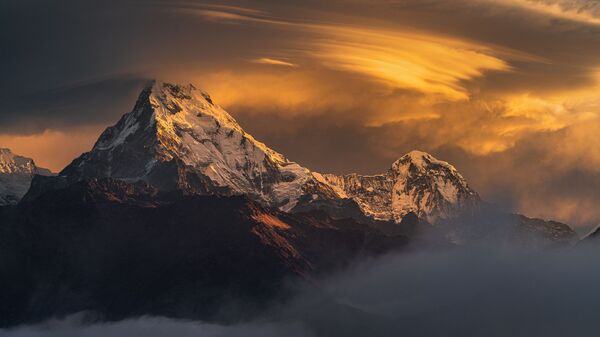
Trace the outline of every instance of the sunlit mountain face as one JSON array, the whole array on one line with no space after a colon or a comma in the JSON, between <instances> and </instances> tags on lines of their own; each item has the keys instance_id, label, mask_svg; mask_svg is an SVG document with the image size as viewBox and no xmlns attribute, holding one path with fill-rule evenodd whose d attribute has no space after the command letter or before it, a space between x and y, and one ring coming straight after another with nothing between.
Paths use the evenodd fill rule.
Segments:
<instances>
[{"instance_id":1,"label":"sunlit mountain face","mask_svg":"<svg viewBox=\"0 0 600 337\"><path fill-rule=\"evenodd\" d=\"M7 1L0 3L0 212L0 336L106 335L309 336L588 336L598 334L594 316L600 299L596 294L600 211L600 3L592 0L520 0L144 1Z\"/></svg>"}]
</instances>

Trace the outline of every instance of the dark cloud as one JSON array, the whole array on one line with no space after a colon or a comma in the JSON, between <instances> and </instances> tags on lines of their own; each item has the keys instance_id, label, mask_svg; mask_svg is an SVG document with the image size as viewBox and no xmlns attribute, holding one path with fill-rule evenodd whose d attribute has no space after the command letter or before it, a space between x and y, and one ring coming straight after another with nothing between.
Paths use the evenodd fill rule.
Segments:
<instances>
[{"instance_id":1,"label":"dark cloud","mask_svg":"<svg viewBox=\"0 0 600 337\"><path fill-rule=\"evenodd\" d=\"M131 88L139 88L138 80L158 77L171 78L174 73L200 69L199 73L210 73L221 66L233 67L237 64L246 62L247 57L263 56L252 51L265 49L269 42L247 36L261 37L266 33L264 28L249 28L240 33L239 27L230 27L203 21L194 16L183 14L178 10L184 5L163 1L143 2L131 0L121 1L30 1L5 1L0 6L0 44L4 47L0 59L0 72L4 75L0 85L0 134L10 130L13 134L37 132L47 128L56 128L106 123L122 112L124 98L131 99ZM277 32L267 34L277 39ZM190 83L197 79L187 78ZM98 108L99 103L107 109Z\"/></svg>"},{"instance_id":2,"label":"dark cloud","mask_svg":"<svg viewBox=\"0 0 600 337\"><path fill-rule=\"evenodd\" d=\"M2 123L14 132L31 132L23 122L29 114L39 124L47 123L50 128L57 128L56 119L70 120L74 113L55 106L47 107L52 113L43 113L46 102L35 93L131 75L138 77L184 77L192 72L195 76L187 81L202 81L202 76L229 69L252 68L248 61L263 57L282 54L294 58L305 58L304 54L296 54L298 46L292 42L306 39L306 27L290 28L258 22L224 22L205 20L196 11L209 9L216 12L247 14L246 10L262 10L266 18L295 24L324 23L341 26L350 24L354 27L383 27L390 30L416 29L432 36L453 36L494 48L493 54L510 62L511 72L492 72L474 82L463 83L472 92L483 92L487 95L519 91L539 93L590 86L597 80L591 70L600 63L596 55L600 54L599 28L563 20L540 24L530 12L500 5L493 1L462 0L451 5L440 1L386 1L370 3L359 1L304 2L301 9L299 3L264 1L230 3L226 6L185 1L177 2L158 1L144 2L129 1L18 1L10 1L3 4L0 38L5 51L0 58L0 70L5 78L0 89ZM95 116L71 119L75 125L101 121ZM82 111L81 115L95 115L101 111ZM299 60L303 68L309 60ZM373 84L363 81L362 86L367 87ZM572 25L566 31L562 25ZM18 109L25 105L31 109Z\"/></svg>"},{"instance_id":3,"label":"dark cloud","mask_svg":"<svg viewBox=\"0 0 600 337\"><path fill-rule=\"evenodd\" d=\"M4 102L0 109L0 134L36 134L48 129L66 129L88 125L109 125L131 109L138 94L148 80L140 78L128 77L123 77L50 89L14 97Z\"/></svg>"}]
</instances>

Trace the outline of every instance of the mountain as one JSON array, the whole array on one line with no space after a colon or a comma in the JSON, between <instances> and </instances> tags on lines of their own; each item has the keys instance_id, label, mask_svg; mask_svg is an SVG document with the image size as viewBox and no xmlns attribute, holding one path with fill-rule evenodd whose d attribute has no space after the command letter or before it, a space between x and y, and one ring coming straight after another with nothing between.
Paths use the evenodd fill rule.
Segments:
<instances>
[{"instance_id":1,"label":"mountain","mask_svg":"<svg viewBox=\"0 0 600 337\"><path fill-rule=\"evenodd\" d=\"M326 183L333 187L341 196L355 200L366 215L378 220L400 222L407 213L414 213L419 217L434 222L440 218L444 219L451 218L471 207L477 207L481 200L477 193L470 188L464 178L453 166L446 162L438 160L429 154L421 151L412 151L394 162L390 170L384 174L368 176L354 174L342 176L327 174L322 176Z\"/></svg>"},{"instance_id":2,"label":"mountain","mask_svg":"<svg viewBox=\"0 0 600 337\"><path fill-rule=\"evenodd\" d=\"M88 178L72 183L62 183L66 178L37 176L34 184L54 183L54 187L24 200L16 206L0 209L0 286L0 327L85 311L95 313L106 319L113 320L143 315L158 315L170 317L214 319L226 304L249 306L243 313L255 312L258 306L284 294L286 279L314 285L319 275L345 266L359 256L372 256L404 248L409 240L404 236L387 236L377 230L349 219L335 220L322 213L290 214L266 207L243 196L205 196L164 193L142 181L134 183L110 178Z\"/></svg>"},{"instance_id":3,"label":"mountain","mask_svg":"<svg viewBox=\"0 0 600 337\"><path fill-rule=\"evenodd\" d=\"M313 180L309 170L291 161L252 137L225 111L214 103L208 94L197 89L192 85L177 85L160 82L154 82L143 90L131 112L124 115L118 123L104 131L90 152L83 154L59 174L76 180L86 177L111 177L130 181L143 180L162 190L181 190L189 194L210 195L246 195L265 204L287 210L292 209L303 192L303 187Z\"/></svg>"},{"instance_id":4,"label":"mountain","mask_svg":"<svg viewBox=\"0 0 600 337\"><path fill-rule=\"evenodd\" d=\"M422 151L413 151L400 157L387 172L376 175L338 175L317 173L294 162L252 137L223 109L216 104L209 95L190 84L183 85L154 81L146 86L139 96L133 110L103 132L91 150L77 158L59 174L71 183L90 178L113 178L128 182L142 181L162 192L179 192L188 195L246 196L264 206L294 213L322 211L337 219L352 218L359 222L368 223L395 234L394 225L399 225L407 215L415 215L419 220L410 222L436 223L455 228L454 219L466 213L469 219L461 218L465 223L487 222L485 204L454 166ZM540 230L540 234L551 237L532 221L495 215L511 225L517 224ZM559 229L555 235L568 239ZM553 225L547 222L546 229L552 231ZM40 193L40 185L30 196ZM452 240L460 243L463 239Z\"/></svg>"},{"instance_id":5,"label":"mountain","mask_svg":"<svg viewBox=\"0 0 600 337\"><path fill-rule=\"evenodd\" d=\"M467 206L476 205L480 199L454 167L423 152L414 151L397 160L386 174L372 176L319 174L297 164L253 138L224 110L213 102L209 95L191 85L178 85L155 81L143 90L133 110L122 117L117 124L105 130L92 149L75 160L59 174L73 181L93 177L109 177L130 181L143 180L163 191L181 190L188 194L211 195L245 195L266 205L286 211L303 211L309 209L331 207L331 203L344 204L339 215L344 217L350 208L358 208L366 218L400 223L403 216L411 212L432 221L440 217L446 218Z\"/></svg>"},{"instance_id":6,"label":"mountain","mask_svg":"<svg viewBox=\"0 0 600 337\"><path fill-rule=\"evenodd\" d=\"M5 205L16 204L28 190L32 179L35 174L46 175L53 174L47 169L36 166L32 159L14 154L10 149L4 148L0 148L0 206Z\"/></svg>"},{"instance_id":7,"label":"mountain","mask_svg":"<svg viewBox=\"0 0 600 337\"><path fill-rule=\"evenodd\" d=\"M550 220L548 221L534 218L530 218L519 214L514 214L519 230L519 236L523 237L527 235L533 238L538 242L550 242L559 245L569 246L574 245L579 241L579 237L575 231L568 225L560 222Z\"/></svg>"},{"instance_id":8,"label":"mountain","mask_svg":"<svg viewBox=\"0 0 600 337\"><path fill-rule=\"evenodd\" d=\"M490 204L482 203L479 207L471 211L459 214L455 217L441 220L436 224L435 229L443 236L456 245L474 244L479 245L506 245L529 249L544 249L560 247L570 247L576 245L579 240L577 233L566 224L554 221L532 218L519 214L508 213Z\"/></svg>"}]
</instances>

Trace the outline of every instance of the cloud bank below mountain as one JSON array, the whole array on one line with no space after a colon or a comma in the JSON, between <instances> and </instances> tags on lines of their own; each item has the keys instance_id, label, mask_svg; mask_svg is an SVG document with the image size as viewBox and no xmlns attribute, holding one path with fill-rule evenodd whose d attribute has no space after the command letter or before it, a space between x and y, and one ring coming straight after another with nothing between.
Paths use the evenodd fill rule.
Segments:
<instances>
[{"instance_id":1,"label":"cloud bank below mountain","mask_svg":"<svg viewBox=\"0 0 600 337\"><path fill-rule=\"evenodd\" d=\"M508 248L472 247L458 249L409 253L365 261L347 270L321 281L318 289L298 289L295 297L289 302L276 306L256 319L241 323L208 323L147 317L111 323L90 323L89 316L80 315L35 325L0 331L0 336L52 337L57 336L162 336L166 335L189 336L366 336L388 336L392 333L416 336L462 336L467 335L490 336L587 336L597 331L595 312L600 295L594 290L600 280L600 260L592 247L546 252L534 252L513 247Z\"/></svg>"}]
</instances>

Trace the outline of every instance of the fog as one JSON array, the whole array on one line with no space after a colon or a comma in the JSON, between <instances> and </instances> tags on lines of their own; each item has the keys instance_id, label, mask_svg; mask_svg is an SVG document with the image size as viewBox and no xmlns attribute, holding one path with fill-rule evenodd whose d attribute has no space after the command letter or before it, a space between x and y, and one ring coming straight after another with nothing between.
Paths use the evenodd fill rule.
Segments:
<instances>
[{"instance_id":1,"label":"fog","mask_svg":"<svg viewBox=\"0 0 600 337\"><path fill-rule=\"evenodd\" d=\"M468 247L398 254L363 261L349 269L319 281L317 287L306 288L296 287L296 295L288 303L276 305L253 321L225 325L202 322L180 321L165 318L147 317L111 323L94 322L89 315L81 314L40 324L0 331L0 336L52 337L57 336L348 336L543 336L596 336L599 328L596 321L600 298L596 289L600 281L600 260L595 247L580 247L548 251L512 248Z\"/></svg>"},{"instance_id":2,"label":"fog","mask_svg":"<svg viewBox=\"0 0 600 337\"><path fill-rule=\"evenodd\" d=\"M152 318L148 317L123 321L114 323L98 324L86 324L84 319L80 314L63 320L53 320L40 325L23 327L11 330L4 330L0 332L0 336L23 337L99 337L114 336L119 337L142 336L171 336L176 337L199 336L222 337L245 336L262 336L266 337L285 336L305 336L304 332L302 327L284 324L264 323L256 323L227 326L194 322L179 321L162 318Z\"/></svg>"}]
</instances>

